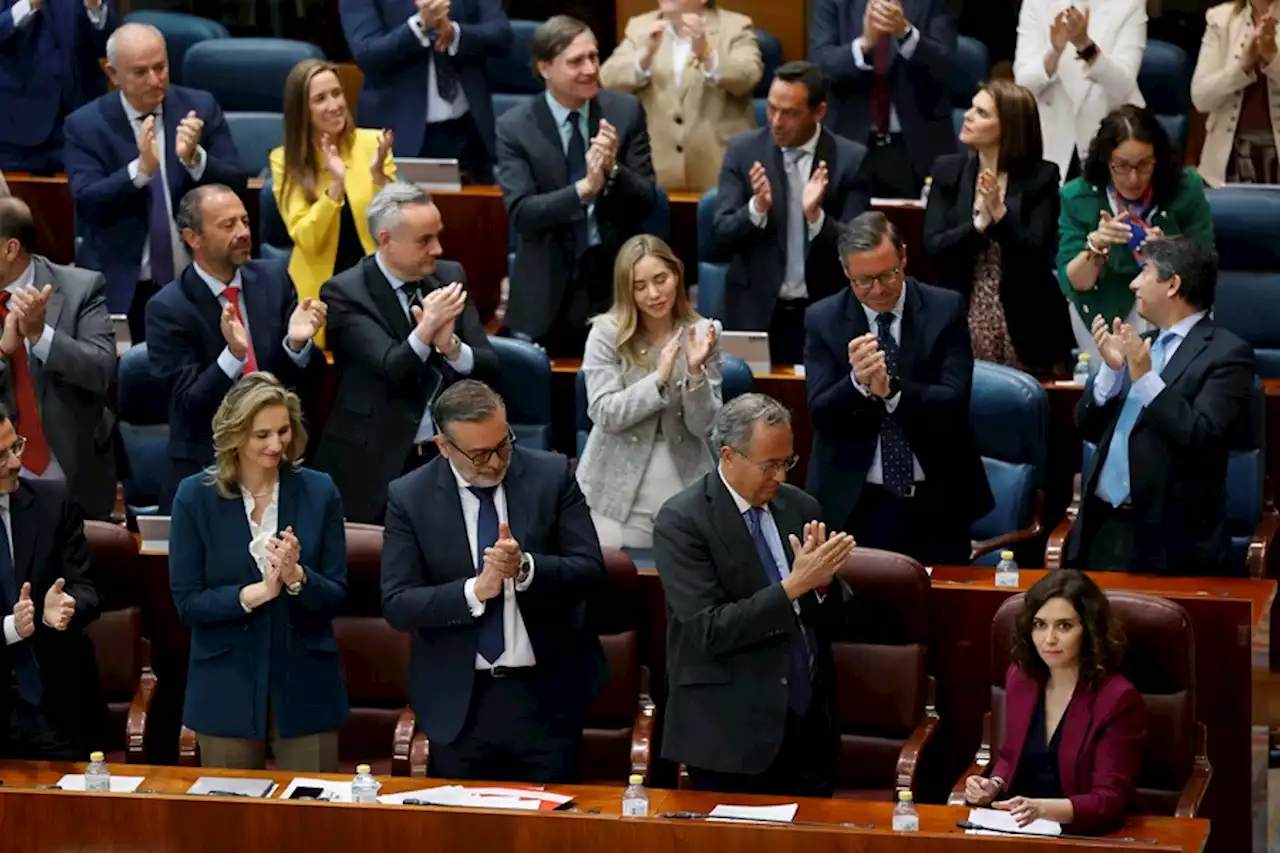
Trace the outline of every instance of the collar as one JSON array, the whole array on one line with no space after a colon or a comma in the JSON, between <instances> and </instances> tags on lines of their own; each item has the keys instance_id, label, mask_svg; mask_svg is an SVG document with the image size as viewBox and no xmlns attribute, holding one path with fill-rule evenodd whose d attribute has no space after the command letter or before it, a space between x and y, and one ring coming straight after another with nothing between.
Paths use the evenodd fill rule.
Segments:
<instances>
[{"instance_id":1,"label":"collar","mask_svg":"<svg viewBox=\"0 0 1280 853\"><path fill-rule=\"evenodd\" d=\"M749 510L753 508L753 505L730 485L724 475L722 465L717 465L717 473L733 500L738 511L739 515L745 515ZM768 512L767 505L761 508Z\"/></svg>"},{"instance_id":2,"label":"collar","mask_svg":"<svg viewBox=\"0 0 1280 853\"><path fill-rule=\"evenodd\" d=\"M454 478L460 493L469 490L473 484L467 481L460 473L451 460L446 457L445 460L449 466ZM505 474L504 479L497 484L496 488L502 488L505 483Z\"/></svg>"},{"instance_id":3,"label":"collar","mask_svg":"<svg viewBox=\"0 0 1280 853\"><path fill-rule=\"evenodd\" d=\"M27 267L24 270L14 281L5 288L7 292L11 293L28 286L34 286L35 276L34 265L33 261L29 259Z\"/></svg>"},{"instance_id":4,"label":"collar","mask_svg":"<svg viewBox=\"0 0 1280 853\"><path fill-rule=\"evenodd\" d=\"M803 152L811 157L815 155L817 145L822 133L822 125L818 124L812 137L807 141L799 146L792 148L782 148L783 153L795 150Z\"/></svg>"},{"instance_id":5,"label":"collar","mask_svg":"<svg viewBox=\"0 0 1280 853\"><path fill-rule=\"evenodd\" d=\"M1168 329L1162 329L1160 336L1171 333L1179 340L1184 340L1192 329L1203 319L1207 316L1208 311L1200 311L1183 319Z\"/></svg>"},{"instance_id":6,"label":"collar","mask_svg":"<svg viewBox=\"0 0 1280 853\"><path fill-rule=\"evenodd\" d=\"M205 283L216 298L220 298L227 287L238 287L243 294L243 286L241 270L237 268L232 281L228 284L224 284L205 271L198 263L193 262L191 267L200 279Z\"/></svg>"},{"instance_id":7,"label":"collar","mask_svg":"<svg viewBox=\"0 0 1280 853\"><path fill-rule=\"evenodd\" d=\"M0 493L0 511L8 512L11 508L11 493Z\"/></svg>"},{"instance_id":8,"label":"collar","mask_svg":"<svg viewBox=\"0 0 1280 853\"><path fill-rule=\"evenodd\" d=\"M375 252L373 256L376 264L383 275L391 285L394 291L399 291L408 283L392 273L384 261L380 251Z\"/></svg>"},{"instance_id":9,"label":"collar","mask_svg":"<svg viewBox=\"0 0 1280 853\"><path fill-rule=\"evenodd\" d=\"M252 510L254 503L254 497L248 490L241 487L242 499L248 509ZM270 505L278 505L279 500L280 482L279 476L272 489Z\"/></svg>"},{"instance_id":10,"label":"collar","mask_svg":"<svg viewBox=\"0 0 1280 853\"><path fill-rule=\"evenodd\" d=\"M896 320L900 321L903 317L907 287L905 280L898 299L894 306L889 313L893 314ZM866 315L871 332L878 331L878 317L881 312L876 311L860 301L859 302Z\"/></svg>"},{"instance_id":11,"label":"collar","mask_svg":"<svg viewBox=\"0 0 1280 853\"><path fill-rule=\"evenodd\" d=\"M119 96L126 116L132 125L147 115L136 110L126 99L122 90ZM161 123L163 118L163 102L154 112L157 118L157 123Z\"/></svg>"},{"instance_id":12,"label":"collar","mask_svg":"<svg viewBox=\"0 0 1280 853\"><path fill-rule=\"evenodd\" d=\"M544 94L546 101L558 129L563 128L570 113L575 111L561 104L548 89ZM581 127L583 131L589 132L589 110L591 101L587 101L576 111L581 117Z\"/></svg>"}]
</instances>

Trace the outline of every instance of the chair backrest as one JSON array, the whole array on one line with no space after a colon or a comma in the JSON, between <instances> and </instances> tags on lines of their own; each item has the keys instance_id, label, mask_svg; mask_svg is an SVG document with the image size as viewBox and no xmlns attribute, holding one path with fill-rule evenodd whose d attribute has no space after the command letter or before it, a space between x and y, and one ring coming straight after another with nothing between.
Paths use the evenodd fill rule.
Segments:
<instances>
[{"instance_id":1,"label":"chair backrest","mask_svg":"<svg viewBox=\"0 0 1280 853\"><path fill-rule=\"evenodd\" d=\"M609 681L591 703L585 720L581 767L583 783L624 782L630 773L630 752L632 731L638 707L641 690L640 630L645 614L638 573L630 557L619 550L608 548L603 550L608 580L587 600L587 616L590 629L599 636L609 670Z\"/></svg>"},{"instance_id":2,"label":"chair backrest","mask_svg":"<svg viewBox=\"0 0 1280 853\"><path fill-rule=\"evenodd\" d=\"M1158 116L1179 151L1185 150L1187 140L1188 118L1191 111L1190 88L1193 67L1187 53L1179 45L1148 38L1138 76L1139 87L1150 110Z\"/></svg>"},{"instance_id":3,"label":"chair backrest","mask_svg":"<svg viewBox=\"0 0 1280 853\"><path fill-rule=\"evenodd\" d=\"M154 10L140 10L129 13L124 19L126 23L150 24L160 30L165 39L169 63L170 81L175 84L184 85L183 66L186 53L192 45L206 40L231 38L230 33L225 26L214 20L178 12Z\"/></svg>"},{"instance_id":4,"label":"chair backrest","mask_svg":"<svg viewBox=\"0 0 1280 853\"><path fill-rule=\"evenodd\" d=\"M143 596L138 543L134 537L123 525L94 520L85 520L84 531L90 554L90 565L95 589L99 595L100 606L103 611L120 609L141 602Z\"/></svg>"},{"instance_id":5,"label":"chair backrest","mask_svg":"<svg viewBox=\"0 0 1280 853\"><path fill-rule=\"evenodd\" d=\"M716 252L714 233L714 219L718 201L718 189L713 187L707 190L701 195L697 204L696 217L698 261L720 261L725 259Z\"/></svg>"},{"instance_id":6,"label":"chair backrest","mask_svg":"<svg viewBox=\"0 0 1280 853\"><path fill-rule=\"evenodd\" d=\"M510 94L541 94L545 88L544 83L535 73L532 66L531 41L540 22L513 18L510 23L514 38L510 48L504 55L486 57L486 74L495 93Z\"/></svg>"},{"instance_id":7,"label":"chair backrest","mask_svg":"<svg viewBox=\"0 0 1280 853\"><path fill-rule=\"evenodd\" d=\"M276 112L242 112L230 111L223 114L235 144L240 161L246 172L252 175L262 175L268 171L270 151L283 144L283 115Z\"/></svg>"},{"instance_id":8,"label":"chair backrest","mask_svg":"<svg viewBox=\"0 0 1280 853\"><path fill-rule=\"evenodd\" d=\"M1010 367L983 361L975 361L970 401L969 421L995 500L995 506L987 515L974 522L972 538L983 540L1020 529L1028 523L1033 512L1035 491L1043 485L1050 415L1048 395L1040 383L1028 374Z\"/></svg>"},{"instance_id":9,"label":"chair backrest","mask_svg":"<svg viewBox=\"0 0 1280 853\"><path fill-rule=\"evenodd\" d=\"M376 616L382 613L380 579L383 529L380 525L351 522L345 522L347 564L347 592L340 611L343 615L360 616Z\"/></svg>"},{"instance_id":10,"label":"chair backrest","mask_svg":"<svg viewBox=\"0 0 1280 853\"><path fill-rule=\"evenodd\" d=\"M274 195L273 178L268 175L259 193L259 219L258 223L260 246L271 246L284 252L292 248L293 242L289 235Z\"/></svg>"},{"instance_id":11,"label":"chair backrest","mask_svg":"<svg viewBox=\"0 0 1280 853\"><path fill-rule=\"evenodd\" d=\"M496 92L491 95L492 108L495 120L509 110L518 106L536 96L531 94L521 93Z\"/></svg>"},{"instance_id":12,"label":"chair backrest","mask_svg":"<svg viewBox=\"0 0 1280 853\"><path fill-rule=\"evenodd\" d=\"M767 99L762 97L757 97L752 99L753 116L755 121L756 126L762 128L768 125L768 111Z\"/></svg>"},{"instance_id":13,"label":"chair backrest","mask_svg":"<svg viewBox=\"0 0 1280 853\"><path fill-rule=\"evenodd\" d=\"M756 98L767 98L768 91L777 68L783 64L783 51L781 43L777 36L770 32L757 27L754 30L763 65L763 72L754 94Z\"/></svg>"},{"instance_id":14,"label":"chair backrest","mask_svg":"<svg viewBox=\"0 0 1280 853\"><path fill-rule=\"evenodd\" d=\"M579 370L575 377L575 426L577 455L581 457L589 434L593 426L589 413L589 403L584 371Z\"/></svg>"},{"instance_id":15,"label":"chair backrest","mask_svg":"<svg viewBox=\"0 0 1280 853\"><path fill-rule=\"evenodd\" d=\"M545 351L535 344L513 338L490 336L489 340L499 358L500 368L499 390L506 407L509 424L519 443L525 446L544 450L550 447L552 415L550 361Z\"/></svg>"},{"instance_id":16,"label":"chair backrest","mask_svg":"<svg viewBox=\"0 0 1280 853\"><path fill-rule=\"evenodd\" d=\"M722 353L722 401L727 402L741 395L753 391L754 377L750 368L744 360L737 356L729 353Z\"/></svg>"},{"instance_id":17,"label":"chair backrest","mask_svg":"<svg viewBox=\"0 0 1280 853\"><path fill-rule=\"evenodd\" d=\"M145 640L142 635L142 609L136 604L121 609L103 610L95 621L85 628L93 647L101 693L106 704L109 723L106 734L108 741L102 748L104 752L114 752L126 748L126 725L131 704L138 687L143 668L148 662Z\"/></svg>"},{"instance_id":18,"label":"chair backrest","mask_svg":"<svg viewBox=\"0 0 1280 853\"><path fill-rule=\"evenodd\" d=\"M1214 312L1215 322L1241 336L1254 348L1258 373L1264 378L1280 378L1280 325L1274 321L1280 310L1280 243L1274 238L1280 231L1280 188L1223 187L1206 193L1212 210L1220 268Z\"/></svg>"},{"instance_id":19,"label":"chair backrest","mask_svg":"<svg viewBox=\"0 0 1280 853\"><path fill-rule=\"evenodd\" d=\"M723 317L726 282L729 265L722 263L699 262L698 267L697 302L698 313L704 317L713 318Z\"/></svg>"},{"instance_id":20,"label":"chair backrest","mask_svg":"<svg viewBox=\"0 0 1280 853\"><path fill-rule=\"evenodd\" d=\"M985 44L972 37L962 35L957 37L955 56L950 77L950 89L952 106L963 110L968 109L975 94L988 77L990 69L990 57L988 49Z\"/></svg>"},{"instance_id":21,"label":"chair backrest","mask_svg":"<svg viewBox=\"0 0 1280 853\"><path fill-rule=\"evenodd\" d=\"M307 58L324 59L323 50L311 43L287 39L245 37L201 42L191 47L184 58L183 73L185 85L210 91L224 111L255 111L282 112L284 83L291 69L300 61Z\"/></svg>"},{"instance_id":22,"label":"chair backrest","mask_svg":"<svg viewBox=\"0 0 1280 853\"><path fill-rule=\"evenodd\" d=\"M158 501L164 474L169 464L167 450L169 433L168 418L168 394L151 373L146 343L134 345L120 357L118 372L117 407L120 435L128 463L128 472L123 481L127 501L137 512L153 511Z\"/></svg>"},{"instance_id":23,"label":"chair backrest","mask_svg":"<svg viewBox=\"0 0 1280 853\"><path fill-rule=\"evenodd\" d=\"M654 207L642 223L640 233L653 235L665 241L669 241L671 236L671 224L670 201L667 192L661 187L656 187Z\"/></svg>"}]
</instances>

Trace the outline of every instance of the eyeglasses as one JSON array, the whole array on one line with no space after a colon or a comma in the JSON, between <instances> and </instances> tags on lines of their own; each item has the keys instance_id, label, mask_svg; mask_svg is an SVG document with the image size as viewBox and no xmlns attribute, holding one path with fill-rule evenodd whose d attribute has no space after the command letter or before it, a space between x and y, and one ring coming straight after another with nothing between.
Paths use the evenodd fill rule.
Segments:
<instances>
[{"instance_id":1,"label":"eyeglasses","mask_svg":"<svg viewBox=\"0 0 1280 853\"><path fill-rule=\"evenodd\" d=\"M1148 158L1136 164L1117 161L1110 161L1108 165L1111 172L1115 175L1123 177L1127 177L1135 174L1144 175L1149 175L1153 173L1155 166L1155 160Z\"/></svg>"},{"instance_id":2,"label":"eyeglasses","mask_svg":"<svg viewBox=\"0 0 1280 853\"><path fill-rule=\"evenodd\" d=\"M855 276L846 274L848 279L855 289L864 291L869 290L872 286L877 284L883 287L891 285L900 277L903 271L901 266L873 275L867 276L863 275Z\"/></svg>"},{"instance_id":3,"label":"eyeglasses","mask_svg":"<svg viewBox=\"0 0 1280 853\"><path fill-rule=\"evenodd\" d=\"M0 450L0 460L6 460L10 454L15 459L20 459L25 451L27 444L27 440L19 435L10 447L4 450Z\"/></svg>"},{"instance_id":4,"label":"eyeglasses","mask_svg":"<svg viewBox=\"0 0 1280 853\"><path fill-rule=\"evenodd\" d=\"M767 475L774 475L780 472L790 471L798 464L799 458L798 454L794 453L781 460L773 460L759 461L751 459L746 453L737 448L730 448L745 460L758 468Z\"/></svg>"},{"instance_id":5,"label":"eyeglasses","mask_svg":"<svg viewBox=\"0 0 1280 853\"><path fill-rule=\"evenodd\" d=\"M494 457L505 458L509 453L516 440L516 436L508 425L507 436L500 444L493 448L468 451L461 448L445 435L445 441L462 455L475 467L480 468L487 466Z\"/></svg>"}]
</instances>

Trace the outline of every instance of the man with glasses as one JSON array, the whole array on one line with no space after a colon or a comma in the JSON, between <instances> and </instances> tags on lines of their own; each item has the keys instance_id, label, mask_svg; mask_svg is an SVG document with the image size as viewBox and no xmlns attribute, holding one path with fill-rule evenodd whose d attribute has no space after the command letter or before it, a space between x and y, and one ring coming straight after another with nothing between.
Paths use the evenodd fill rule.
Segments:
<instances>
[{"instance_id":1,"label":"man with glasses","mask_svg":"<svg viewBox=\"0 0 1280 853\"><path fill-rule=\"evenodd\" d=\"M686 765L693 788L790 796L831 796L839 749L834 722L835 674L829 643L831 623L839 621L850 590L836 575L855 545L849 534L826 531L817 501L784 480L796 462L789 411L776 401L761 394L745 394L723 406L711 436L719 458L718 469L667 501L655 522L655 559L668 606L667 654L670 684L663 733L663 758Z\"/></svg>"},{"instance_id":2,"label":"man with glasses","mask_svg":"<svg viewBox=\"0 0 1280 853\"><path fill-rule=\"evenodd\" d=\"M389 486L381 571L383 612L392 627L413 633L409 691L419 730L430 740L430 775L443 778L562 783L577 781L586 706L609 677L601 646L585 622L585 599L606 581L605 566L587 506L565 456L515 446L502 399L484 383L463 379L441 394L431 409L440 456Z\"/></svg>"},{"instance_id":3,"label":"man with glasses","mask_svg":"<svg viewBox=\"0 0 1280 853\"><path fill-rule=\"evenodd\" d=\"M824 517L851 530L862 545L907 554L928 565L969 563L971 522L989 512L994 502L968 421L973 365L965 302L960 294L920 283L904 274L908 258L899 232L881 212L863 214L843 228L838 245L850 287L813 305L807 313L805 359L807 397L815 432L806 487L823 506Z\"/></svg>"}]
</instances>

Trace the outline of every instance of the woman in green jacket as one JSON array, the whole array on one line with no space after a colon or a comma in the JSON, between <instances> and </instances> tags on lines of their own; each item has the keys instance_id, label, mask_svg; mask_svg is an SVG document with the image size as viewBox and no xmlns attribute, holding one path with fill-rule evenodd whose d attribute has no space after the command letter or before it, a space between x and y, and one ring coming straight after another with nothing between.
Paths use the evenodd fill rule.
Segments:
<instances>
[{"instance_id":1,"label":"woman in green jacket","mask_svg":"<svg viewBox=\"0 0 1280 853\"><path fill-rule=\"evenodd\" d=\"M1060 286L1071 305L1072 325L1078 347L1096 361L1097 354L1090 329L1095 317L1101 314L1110 325L1118 317L1145 330L1147 324L1138 317L1130 284L1140 271L1136 253L1143 241L1181 233L1212 249L1215 235L1202 178L1191 168L1183 168L1171 140L1152 111L1127 104L1111 112L1103 120L1093 140L1081 176L1062 187L1057 261Z\"/></svg>"}]
</instances>

